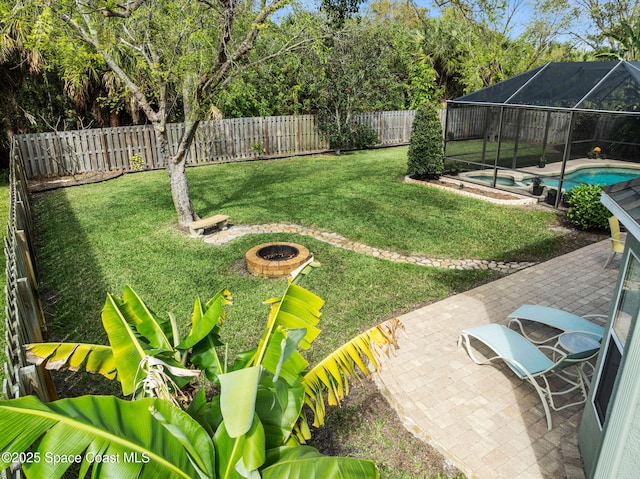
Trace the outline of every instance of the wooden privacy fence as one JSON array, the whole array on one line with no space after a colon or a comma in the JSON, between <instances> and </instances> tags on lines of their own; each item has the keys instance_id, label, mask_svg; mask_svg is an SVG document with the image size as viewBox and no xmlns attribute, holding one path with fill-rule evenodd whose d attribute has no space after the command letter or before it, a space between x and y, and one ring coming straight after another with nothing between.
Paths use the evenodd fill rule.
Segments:
<instances>
[{"instance_id":1,"label":"wooden privacy fence","mask_svg":"<svg viewBox=\"0 0 640 479\"><path fill-rule=\"evenodd\" d=\"M157 169L166 167L158 151L154 132L151 124L113 128L53 132L15 136L16 145L24 160L26 178L31 178L80 174L89 172L132 171L130 160L134 155L141 155L146 169ZM242 118L206 121L200 124L193 143L187 155L187 165L195 165L299 155L325 151L330 147L318 130L315 116L310 115L256 118ZM548 130L547 143L564 143L569 116L566 112L547 112L523 109L506 108L503 119L502 137L541 144ZM448 135L455 140L480 138L485 134L497 136L500 109L481 107L458 107L449 109ZM415 111L410 110L357 113L352 121L371 127L378 135L380 146L405 144L409 142ZM167 124L170 151L175 151L183 132L183 123ZM446 110L440 110L440 117L444 127Z\"/></svg>"},{"instance_id":2,"label":"wooden privacy fence","mask_svg":"<svg viewBox=\"0 0 640 479\"><path fill-rule=\"evenodd\" d=\"M567 130L569 126L570 112L532 110L520 108L505 108L502 126L502 139L512 139L517 137L521 141L539 144L543 143L545 139L545 133L548 125L548 132L547 143L554 144L563 144L566 139ZM455 107L449 109L448 130L453 139L458 140L482 138L485 131L489 138L497 138L501 110L497 107L474 107Z\"/></svg>"},{"instance_id":3,"label":"wooden privacy fence","mask_svg":"<svg viewBox=\"0 0 640 479\"><path fill-rule=\"evenodd\" d=\"M56 393L49 372L42 368L27 363L23 346L28 343L42 342L46 331L44 316L38 290L37 271L33 254L33 226L26 181L21 160L12 147L10 167L10 203L9 218L5 240L6 272L5 294L6 298L6 342L5 351L7 359L4 366L5 378L2 387L5 398L15 398L35 393L43 401L56 400Z\"/></svg>"},{"instance_id":4,"label":"wooden privacy fence","mask_svg":"<svg viewBox=\"0 0 640 479\"><path fill-rule=\"evenodd\" d=\"M24 159L26 175L28 179L43 177L118 170L131 171L130 158L138 154L142 156L146 169L156 169L165 167L159 154L152 125L15 135L16 144ZM200 124L193 143L187 155L187 165L194 165L288 156L325 151L330 147L318 130L315 116L310 115L256 118L243 118L207 121ZM387 111L355 114L354 122L368 125L376 131L381 145L405 144L409 141L415 111ZM167 124L170 151L175 151L183 131L183 124Z\"/></svg>"}]
</instances>

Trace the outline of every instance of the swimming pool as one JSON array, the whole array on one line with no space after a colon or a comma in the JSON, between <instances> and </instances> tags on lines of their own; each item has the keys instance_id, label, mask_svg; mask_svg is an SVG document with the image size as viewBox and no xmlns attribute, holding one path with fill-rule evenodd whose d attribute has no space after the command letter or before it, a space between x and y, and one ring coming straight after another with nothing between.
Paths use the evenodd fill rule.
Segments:
<instances>
[{"instance_id":1,"label":"swimming pool","mask_svg":"<svg viewBox=\"0 0 640 479\"><path fill-rule=\"evenodd\" d=\"M640 177L640 169L630 168L608 167L587 167L585 168L580 168L570 173L566 174L563 184L563 188L568 191L582 183L603 185L603 186L633 179ZM552 188L557 188L559 184L560 176L543 177L543 185ZM524 181L529 184L531 183L531 178Z\"/></svg>"},{"instance_id":2,"label":"swimming pool","mask_svg":"<svg viewBox=\"0 0 640 479\"><path fill-rule=\"evenodd\" d=\"M593 184L598 184L603 186L633 179L640 177L640 168L609 167L604 166L600 167L583 167L566 174L563 184L563 190L568 191L582 183ZM517 181L511 176L499 176L497 178L497 184L501 186L519 187L528 186L532 183L532 178L525 179L521 181ZM543 180L543 185L549 188L557 188L559 184L560 175L554 176L542 176ZM469 175L468 177L473 179L491 183L493 180L493 175Z\"/></svg>"},{"instance_id":3,"label":"swimming pool","mask_svg":"<svg viewBox=\"0 0 640 479\"><path fill-rule=\"evenodd\" d=\"M521 183L515 181L512 177L502 176L497 176L496 183L501 186L512 186L510 187L519 186L525 186ZM493 182L493 175L489 176L490 175L469 175L468 178L490 183Z\"/></svg>"}]
</instances>

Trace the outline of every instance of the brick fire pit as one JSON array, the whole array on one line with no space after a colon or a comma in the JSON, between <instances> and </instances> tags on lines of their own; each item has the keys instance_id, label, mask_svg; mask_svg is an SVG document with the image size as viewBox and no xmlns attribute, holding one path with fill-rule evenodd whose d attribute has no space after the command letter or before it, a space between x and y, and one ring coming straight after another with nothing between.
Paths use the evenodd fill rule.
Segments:
<instances>
[{"instance_id":1,"label":"brick fire pit","mask_svg":"<svg viewBox=\"0 0 640 479\"><path fill-rule=\"evenodd\" d=\"M311 254L307 248L299 244L282 242L272 242L258 245L250 249L245 255L248 271L255 275L264 277L275 278L284 277L303 264L311 258Z\"/></svg>"}]
</instances>

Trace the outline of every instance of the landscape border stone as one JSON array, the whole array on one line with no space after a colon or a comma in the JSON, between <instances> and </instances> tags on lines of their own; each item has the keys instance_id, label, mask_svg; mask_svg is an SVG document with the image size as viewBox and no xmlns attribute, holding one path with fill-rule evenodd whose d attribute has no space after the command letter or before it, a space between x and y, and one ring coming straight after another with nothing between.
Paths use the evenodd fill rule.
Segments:
<instances>
[{"instance_id":1,"label":"landscape border stone","mask_svg":"<svg viewBox=\"0 0 640 479\"><path fill-rule=\"evenodd\" d=\"M509 262L481 259L435 258L417 254L406 254L382 249L355 242L337 233L293 224L274 223L273 224L238 225L204 237L206 243L214 245L223 245L243 236L251 234L292 233L312 237L320 241L331 244L337 247L378 258L401 263L408 263L420 266L462 270L493 270L508 274L537 264L533 262Z\"/></svg>"},{"instance_id":2,"label":"landscape border stone","mask_svg":"<svg viewBox=\"0 0 640 479\"><path fill-rule=\"evenodd\" d=\"M463 185L463 187L458 189L445 186L430 182L414 179L405 175L404 182L411 184L418 184L424 186L436 188L455 193L464 196L469 197L496 204L507 205L529 205L539 203L538 198L530 197L502 190L499 190L500 195L509 196L513 199L507 199L495 198L478 194L465 190L466 187L489 192L487 193L496 192L496 189L457 179L445 177L440 177L439 181L456 185Z\"/></svg>"}]
</instances>

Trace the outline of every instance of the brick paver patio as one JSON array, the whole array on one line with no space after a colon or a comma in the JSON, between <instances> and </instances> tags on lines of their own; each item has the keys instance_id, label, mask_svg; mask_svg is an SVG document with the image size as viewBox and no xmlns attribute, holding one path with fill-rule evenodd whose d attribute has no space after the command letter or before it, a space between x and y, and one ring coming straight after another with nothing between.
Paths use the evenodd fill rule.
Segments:
<instances>
[{"instance_id":1,"label":"brick paver patio","mask_svg":"<svg viewBox=\"0 0 640 479\"><path fill-rule=\"evenodd\" d=\"M457 339L462 329L487 323L508 324L507 315L523 304L528 303L560 308L580 315L598 313L607 315L618 272L619 258L603 270L610 246L608 241L602 241L544 263L528 268L467 292L453 296L400 317L406 328L407 335L400 337L400 349L377 379L379 386L402 417L410 430L436 447L470 478L492 479L533 478L584 478L582 465L577 445L577 431L583 406L552 412L554 430L548 431L540 399L531 385L520 381L509 369L500 364L479 366L471 361L464 348L457 348Z\"/></svg>"}]
</instances>

